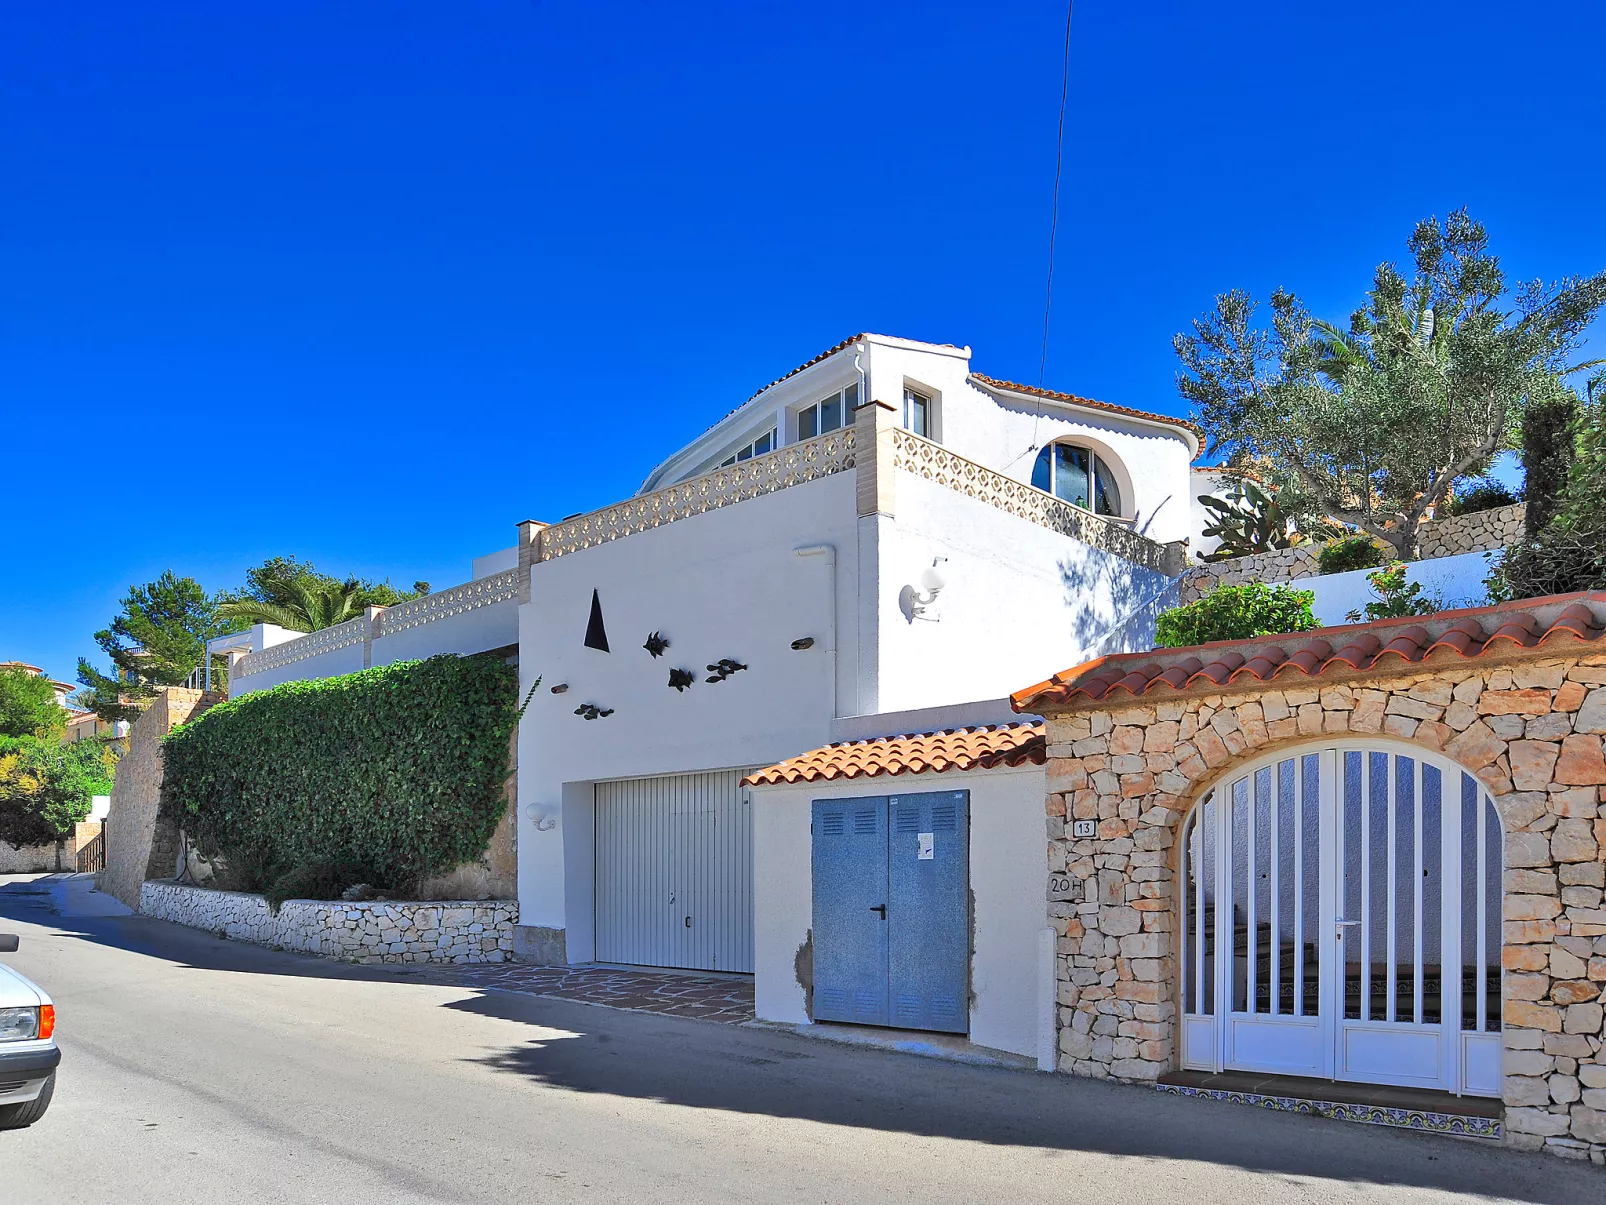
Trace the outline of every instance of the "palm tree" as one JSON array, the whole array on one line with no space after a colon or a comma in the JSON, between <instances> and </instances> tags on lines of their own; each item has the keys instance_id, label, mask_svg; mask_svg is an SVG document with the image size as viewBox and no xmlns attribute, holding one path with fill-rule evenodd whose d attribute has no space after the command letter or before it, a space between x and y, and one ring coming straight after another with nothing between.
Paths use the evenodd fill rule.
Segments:
<instances>
[{"instance_id":1,"label":"palm tree","mask_svg":"<svg viewBox=\"0 0 1606 1205\"><path fill-rule=\"evenodd\" d=\"M241 619L251 624L268 623L297 632L311 632L334 626L362 614L364 588L358 580L351 578L342 583L324 582L305 577L282 583L289 599L279 603L247 598L220 603L218 615L225 619Z\"/></svg>"}]
</instances>

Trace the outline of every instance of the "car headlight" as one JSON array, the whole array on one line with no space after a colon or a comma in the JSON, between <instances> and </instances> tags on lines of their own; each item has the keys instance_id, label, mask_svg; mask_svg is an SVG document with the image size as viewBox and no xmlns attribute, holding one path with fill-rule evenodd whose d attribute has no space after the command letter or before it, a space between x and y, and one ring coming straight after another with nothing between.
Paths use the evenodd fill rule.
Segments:
<instances>
[{"instance_id":1,"label":"car headlight","mask_svg":"<svg viewBox=\"0 0 1606 1205\"><path fill-rule=\"evenodd\" d=\"M38 1038L40 1025L39 1011L38 1007L9 1007L0 1009L0 1042L34 1040Z\"/></svg>"}]
</instances>

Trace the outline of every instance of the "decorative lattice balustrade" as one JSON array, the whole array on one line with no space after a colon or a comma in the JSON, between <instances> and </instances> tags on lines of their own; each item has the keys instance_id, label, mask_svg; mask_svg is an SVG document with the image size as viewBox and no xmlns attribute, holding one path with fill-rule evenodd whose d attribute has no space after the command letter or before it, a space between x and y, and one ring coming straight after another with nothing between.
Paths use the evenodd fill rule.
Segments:
<instances>
[{"instance_id":1,"label":"decorative lattice balustrade","mask_svg":"<svg viewBox=\"0 0 1606 1205\"><path fill-rule=\"evenodd\" d=\"M369 639L367 617L359 617L340 624L320 630L242 657L233 670L233 676L241 678L279 668L295 662L335 651Z\"/></svg>"},{"instance_id":2,"label":"decorative lattice balustrade","mask_svg":"<svg viewBox=\"0 0 1606 1205\"><path fill-rule=\"evenodd\" d=\"M988 505L1143 566L1173 576L1183 571L1181 546L1164 545L1134 531L958 455L936 443L901 428L893 429L894 462L897 468L972 497Z\"/></svg>"},{"instance_id":3,"label":"decorative lattice balustrade","mask_svg":"<svg viewBox=\"0 0 1606 1205\"><path fill-rule=\"evenodd\" d=\"M772 452L548 527L541 534L541 560L549 560L716 509L855 468L856 429L849 427Z\"/></svg>"},{"instance_id":4,"label":"decorative lattice balustrade","mask_svg":"<svg viewBox=\"0 0 1606 1205\"><path fill-rule=\"evenodd\" d=\"M510 600L516 601L520 595L519 571L515 568L417 599L388 607L377 616L374 635L375 639Z\"/></svg>"}]
</instances>

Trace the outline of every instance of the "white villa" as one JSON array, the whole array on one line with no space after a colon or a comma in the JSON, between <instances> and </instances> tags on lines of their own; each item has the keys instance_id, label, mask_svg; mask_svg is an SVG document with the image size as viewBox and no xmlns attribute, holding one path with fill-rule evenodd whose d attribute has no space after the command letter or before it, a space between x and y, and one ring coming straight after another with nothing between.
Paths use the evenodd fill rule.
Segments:
<instances>
[{"instance_id":1,"label":"white villa","mask_svg":"<svg viewBox=\"0 0 1606 1205\"><path fill-rule=\"evenodd\" d=\"M808 823L766 824L744 775L833 742L978 725L1020 723L1006 696L1052 667L1151 645L1155 613L1174 603L1192 529L1190 465L1201 449L1198 431L1176 418L997 380L972 371L970 349L864 333L835 345L768 384L654 469L634 498L554 524L522 522L515 547L475 560L471 582L304 637L269 627L215 643L233 655L233 694L443 652L516 652L525 692L541 680L520 731L518 862L521 957L551 963L599 962L757 973L760 1015L807 1021L809 991L793 967L809 932L807 895L765 912L776 885L809 883ZM1043 1047L1043 933L1043 766L977 767L968 815L976 850L1015 851L973 876L975 943L969 988L986 1044L1035 1056Z\"/></svg>"}]
</instances>

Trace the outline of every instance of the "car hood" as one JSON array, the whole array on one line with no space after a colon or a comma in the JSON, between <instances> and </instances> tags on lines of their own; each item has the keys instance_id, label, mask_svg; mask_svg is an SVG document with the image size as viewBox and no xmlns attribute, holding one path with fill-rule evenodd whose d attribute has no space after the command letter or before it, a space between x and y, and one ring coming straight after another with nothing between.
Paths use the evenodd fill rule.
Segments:
<instances>
[{"instance_id":1,"label":"car hood","mask_svg":"<svg viewBox=\"0 0 1606 1205\"><path fill-rule=\"evenodd\" d=\"M50 1002L49 997L30 980L3 963L0 963L0 1007L39 1006Z\"/></svg>"}]
</instances>

